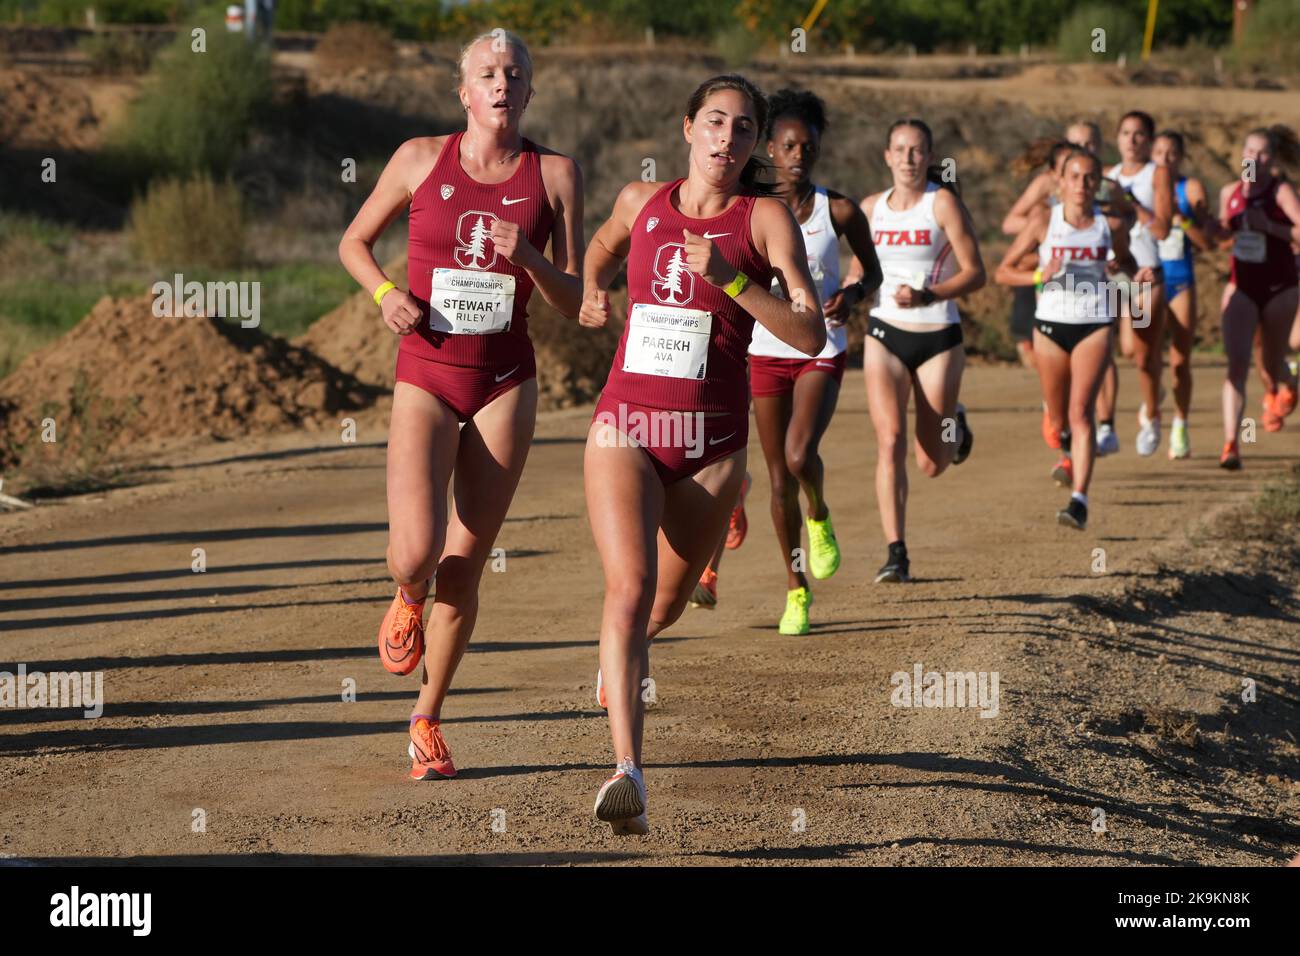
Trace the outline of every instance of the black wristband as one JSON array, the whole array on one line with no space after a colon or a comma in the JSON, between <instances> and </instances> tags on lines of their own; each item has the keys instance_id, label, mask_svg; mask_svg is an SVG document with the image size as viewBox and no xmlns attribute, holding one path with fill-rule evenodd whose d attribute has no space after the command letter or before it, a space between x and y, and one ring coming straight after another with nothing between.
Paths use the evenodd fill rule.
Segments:
<instances>
[{"instance_id":1,"label":"black wristband","mask_svg":"<svg viewBox=\"0 0 1300 956\"><path fill-rule=\"evenodd\" d=\"M921 304L924 306L932 305L938 299L932 289L926 288L920 291Z\"/></svg>"}]
</instances>

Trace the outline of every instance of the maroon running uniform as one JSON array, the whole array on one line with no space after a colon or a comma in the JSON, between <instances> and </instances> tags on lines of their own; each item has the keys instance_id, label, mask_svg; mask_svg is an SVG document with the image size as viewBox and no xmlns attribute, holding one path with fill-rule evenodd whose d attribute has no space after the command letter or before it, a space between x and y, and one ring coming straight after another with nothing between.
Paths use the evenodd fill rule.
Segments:
<instances>
[{"instance_id":1,"label":"maroon running uniform","mask_svg":"<svg viewBox=\"0 0 1300 956\"><path fill-rule=\"evenodd\" d=\"M665 485L686 477L747 445L748 435L747 352L755 320L726 293L686 267L683 229L712 241L727 261L761 289L770 287L773 271L753 245L750 222L756 196L742 194L725 213L706 219L689 218L677 210L671 201L684 179L662 187L649 199L633 224L627 266L629 304L627 321L594 418L613 424L645 449ZM625 421L671 422L673 414L689 414L698 425L675 432L667 426L642 432L652 439L647 443L618 424ZM706 418L702 413L725 413Z\"/></svg>"},{"instance_id":2,"label":"maroon running uniform","mask_svg":"<svg viewBox=\"0 0 1300 956\"><path fill-rule=\"evenodd\" d=\"M1231 281L1262 310L1274 296L1298 282L1296 261L1289 241L1264 233L1245 230L1243 221L1245 209L1252 207L1261 208L1269 220L1291 226L1291 221L1276 201L1280 181L1275 180L1266 191L1247 198L1242 183L1238 182L1229 198L1227 209L1230 227L1238 232L1233 244Z\"/></svg>"},{"instance_id":3,"label":"maroon running uniform","mask_svg":"<svg viewBox=\"0 0 1300 956\"><path fill-rule=\"evenodd\" d=\"M756 397L775 397L792 393L798 379L807 373L820 372L830 375L837 383L841 384L847 361L847 352L843 351L826 358L816 358L796 359L750 354L750 377L751 393Z\"/></svg>"},{"instance_id":4,"label":"maroon running uniform","mask_svg":"<svg viewBox=\"0 0 1300 956\"><path fill-rule=\"evenodd\" d=\"M432 393L452 409L464 423L495 398L536 375L534 353L527 329L527 303L535 285L527 272L498 254L489 233L496 218L518 223L524 236L538 251L545 251L555 219L542 178L540 156L534 143L524 138L518 168L510 179L498 184L483 184L471 178L460 165L461 131L448 137L430 174L414 193L409 210L408 269L409 291L422 312L415 331L401 338L395 378Z\"/></svg>"}]
</instances>

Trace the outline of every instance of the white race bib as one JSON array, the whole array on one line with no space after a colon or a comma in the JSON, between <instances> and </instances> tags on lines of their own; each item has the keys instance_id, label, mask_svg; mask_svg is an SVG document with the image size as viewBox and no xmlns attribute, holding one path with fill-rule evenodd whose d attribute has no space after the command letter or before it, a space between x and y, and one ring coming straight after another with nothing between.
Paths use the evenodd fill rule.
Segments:
<instances>
[{"instance_id":1,"label":"white race bib","mask_svg":"<svg viewBox=\"0 0 1300 956\"><path fill-rule=\"evenodd\" d=\"M712 316L709 311L635 302L629 321L625 350L623 370L636 373L688 379L704 379L706 375Z\"/></svg>"},{"instance_id":2,"label":"white race bib","mask_svg":"<svg viewBox=\"0 0 1300 956\"><path fill-rule=\"evenodd\" d=\"M1236 234L1233 249L1233 257L1240 261L1252 263L1262 263L1266 261L1266 238L1263 233L1244 229Z\"/></svg>"},{"instance_id":3,"label":"white race bib","mask_svg":"<svg viewBox=\"0 0 1300 956\"><path fill-rule=\"evenodd\" d=\"M1166 238L1158 242L1158 250L1160 259L1168 261L1180 260L1184 258L1186 239L1186 234L1180 226L1172 225Z\"/></svg>"},{"instance_id":4,"label":"white race bib","mask_svg":"<svg viewBox=\"0 0 1300 956\"><path fill-rule=\"evenodd\" d=\"M882 271L882 277L887 283L896 288L906 285L919 291L926 287L927 273L922 270L911 270L904 266L883 266Z\"/></svg>"},{"instance_id":5,"label":"white race bib","mask_svg":"<svg viewBox=\"0 0 1300 956\"><path fill-rule=\"evenodd\" d=\"M438 268L433 271L430 295L430 327L433 331L456 334L487 334L510 330L512 318L516 279L510 275L485 271Z\"/></svg>"}]
</instances>

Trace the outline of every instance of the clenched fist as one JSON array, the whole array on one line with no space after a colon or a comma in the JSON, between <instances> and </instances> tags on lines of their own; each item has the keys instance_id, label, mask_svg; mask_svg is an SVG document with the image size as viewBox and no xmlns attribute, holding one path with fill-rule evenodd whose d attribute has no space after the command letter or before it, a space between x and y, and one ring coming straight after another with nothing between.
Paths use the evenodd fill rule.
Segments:
<instances>
[{"instance_id":1,"label":"clenched fist","mask_svg":"<svg viewBox=\"0 0 1300 956\"><path fill-rule=\"evenodd\" d=\"M611 315L608 292L597 288L593 287L588 289L584 296L579 314L579 324L584 327L595 328L603 327Z\"/></svg>"},{"instance_id":2,"label":"clenched fist","mask_svg":"<svg viewBox=\"0 0 1300 956\"><path fill-rule=\"evenodd\" d=\"M713 286L724 287L731 283L736 277L738 270L725 260L717 246L710 240L694 234L683 228L686 264L690 271L700 275Z\"/></svg>"},{"instance_id":3,"label":"clenched fist","mask_svg":"<svg viewBox=\"0 0 1300 956\"><path fill-rule=\"evenodd\" d=\"M490 237L497 252L513 264L522 268L527 268L535 264L538 254L517 223L498 218L494 220L490 230Z\"/></svg>"},{"instance_id":4,"label":"clenched fist","mask_svg":"<svg viewBox=\"0 0 1300 956\"><path fill-rule=\"evenodd\" d=\"M381 302L381 314L386 325L395 333L401 335L409 335L414 331L421 319L421 312L415 299L407 292L397 287L383 295Z\"/></svg>"}]
</instances>

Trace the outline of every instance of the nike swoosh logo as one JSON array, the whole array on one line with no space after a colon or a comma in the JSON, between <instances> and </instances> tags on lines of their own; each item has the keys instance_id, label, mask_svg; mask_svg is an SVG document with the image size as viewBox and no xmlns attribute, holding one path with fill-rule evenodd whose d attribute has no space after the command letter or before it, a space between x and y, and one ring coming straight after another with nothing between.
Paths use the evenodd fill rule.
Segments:
<instances>
[{"instance_id":1,"label":"nike swoosh logo","mask_svg":"<svg viewBox=\"0 0 1300 956\"><path fill-rule=\"evenodd\" d=\"M511 376L521 366L517 365L515 367L503 374L494 376L496 382L500 382Z\"/></svg>"},{"instance_id":2,"label":"nike swoosh logo","mask_svg":"<svg viewBox=\"0 0 1300 956\"><path fill-rule=\"evenodd\" d=\"M810 230L806 231L805 235L811 236L819 234L823 230L817 229L819 230Z\"/></svg>"},{"instance_id":3,"label":"nike swoosh logo","mask_svg":"<svg viewBox=\"0 0 1300 956\"><path fill-rule=\"evenodd\" d=\"M529 197L524 197L516 199L510 199L502 196L502 204L506 206L512 205L521 202L527 201Z\"/></svg>"},{"instance_id":4,"label":"nike swoosh logo","mask_svg":"<svg viewBox=\"0 0 1300 956\"><path fill-rule=\"evenodd\" d=\"M710 240L730 235L730 233L712 234L706 232L703 234L703 238Z\"/></svg>"},{"instance_id":5,"label":"nike swoosh logo","mask_svg":"<svg viewBox=\"0 0 1300 956\"><path fill-rule=\"evenodd\" d=\"M728 435L718 439L709 439L708 444L712 446L727 440L734 436L737 432L733 430L733 432L728 434Z\"/></svg>"},{"instance_id":6,"label":"nike swoosh logo","mask_svg":"<svg viewBox=\"0 0 1300 956\"><path fill-rule=\"evenodd\" d=\"M819 361L815 363L817 367L832 368L836 367L832 364Z\"/></svg>"}]
</instances>

